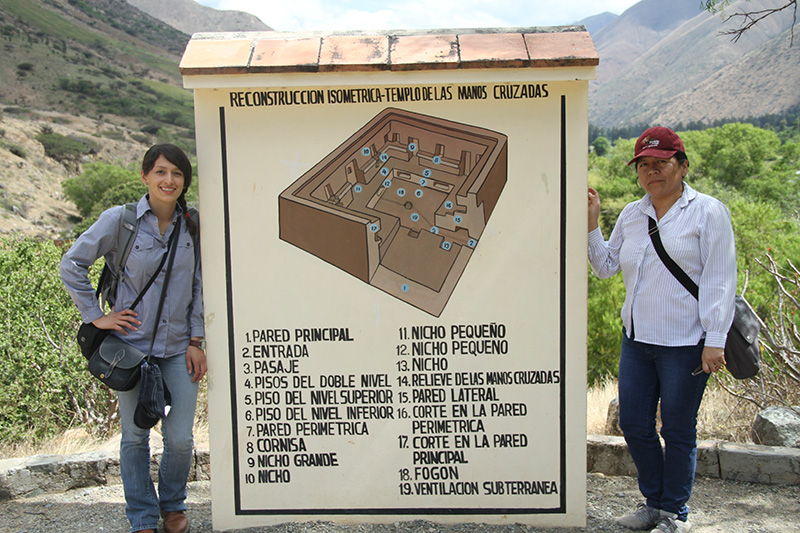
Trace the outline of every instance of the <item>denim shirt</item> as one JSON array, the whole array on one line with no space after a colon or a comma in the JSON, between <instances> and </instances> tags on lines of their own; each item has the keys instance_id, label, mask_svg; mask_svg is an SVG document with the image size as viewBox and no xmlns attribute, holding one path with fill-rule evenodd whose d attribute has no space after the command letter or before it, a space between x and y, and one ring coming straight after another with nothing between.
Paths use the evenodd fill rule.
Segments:
<instances>
[{"instance_id":1,"label":"denim shirt","mask_svg":"<svg viewBox=\"0 0 800 533\"><path fill-rule=\"evenodd\" d=\"M151 354L156 357L169 357L187 352L190 337L204 337L201 273L199 254L195 254L194 242L183 220L176 243L176 254ZM119 246L118 239L119 222L124 206L117 206L103 212L95 223L78 238L61 260L60 270L62 280L86 324L104 316L88 276L88 269L99 257L105 257L107 265L114 265ZM136 217L141 221L118 287L115 306L117 310L128 309L154 273L167 249L178 216L182 216L182 209L177 205L172 224L162 238L158 226L158 221L145 194L136 205ZM167 267L167 263L134 310L142 323L135 332L128 330L128 334L113 333L148 354Z\"/></svg>"}]
</instances>

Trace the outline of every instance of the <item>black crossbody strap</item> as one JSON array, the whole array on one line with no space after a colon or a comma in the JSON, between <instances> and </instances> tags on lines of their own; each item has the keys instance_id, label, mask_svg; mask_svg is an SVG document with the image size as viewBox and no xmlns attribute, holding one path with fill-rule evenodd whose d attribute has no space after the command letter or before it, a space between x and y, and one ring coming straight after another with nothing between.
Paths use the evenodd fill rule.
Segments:
<instances>
[{"instance_id":1,"label":"black crossbody strap","mask_svg":"<svg viewBox=\"0 0 800 533\"><path fill-rule=\"evenodd\" d=\"M157 310L150 346L148 353L148 363L152 363L152 351L159 322L160 317L162 310L166 292L169 281L177 246L178 235L180 231L181 223L181 219L179 215L168 245L168 249L164 256L160 265L156 272L156 276L164 264L164 259L169 253L170 257L169 262L167 267ZM154 276L148 285L155 279Z\"/></svg>"},{"instance_id":2,"label":"black crossbody strap","mask_svg":"<svg viewBox=\"0 0 800 533\"><path fill-rule=\"evenodd\" d=\"M164 253L160 262L157 268L154 273L145 286L140 292L130 307L132 309L141 301L145 294L153 283L161 270L166 260L170 250L169 249Z\"/></svg>"},{"instance_id":3,"label":"black crossbody strap","mask_svg":"<svg viewBox=\"0 0 800 533\"><path fill-rule=\"evenodd\" d=\"M668 254L664 248L656 221L651 217L649 217L649 235L656 252L663 263L673 276L696 298L698 298L699 290L698 286L686 273Z\"/></svg>"}]
</instances>

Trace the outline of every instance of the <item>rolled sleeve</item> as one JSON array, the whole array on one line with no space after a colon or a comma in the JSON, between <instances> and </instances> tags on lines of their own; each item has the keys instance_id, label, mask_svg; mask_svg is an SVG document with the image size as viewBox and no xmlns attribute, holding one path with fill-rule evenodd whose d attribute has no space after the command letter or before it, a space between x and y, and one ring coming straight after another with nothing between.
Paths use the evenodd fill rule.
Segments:
<instances>
[{"instance_id":1,"label":"rolled sleeve","mask_svg":"<svg viewBox=\"0 0 800 533\"><path fill-rule=\"evenodd\" d=\"M89 269L99 258L112 253L116 248L117 232L121 207L116 207L103 212L95 223L79 237L62 258L59 266L61 279L65 287L79 311L84 322L89 323L100 318L105 314L100 306L88 275Z\"/></svg>"},{"instance_id":2,"label":"rolled sleeve","mask_svg":"<svg viewBox=\"0 0 800 533\"><path fill-rule=\"evenodd\" d=\"M201 266L198 253L198 263L196 267L193 280L190 325L190 337L205 337L204 326L202 282Z\"/></svg>"},{"instance_id":3,"label":"rolled sleeve","mask_svg":"<svg viewBox=\"0 0 800 533\"><path fill-rule=\"evenodd\" d=\"M734 236L729 213L723 204L717 202L708 207L700 244L703 269L699 284L698 304L701 324L706 333L705 345L712 347L724 348L728 332L732 324L735 308L735 299L737 279L737 272Z\"/></svg>"},{"instance_id":4,"label":"rolled sleeve","mask_svg":"<svg viewBox=\"0 0 800 533\"><path fill-rule=\"evenodd\" d=\"M620 271L619 251L622 241L618 233L619 223L612 232L611 239L606 243L599 227L588 233L588 256L593 272L600 278L608 278Z\"/></svg>"}]
</instances>

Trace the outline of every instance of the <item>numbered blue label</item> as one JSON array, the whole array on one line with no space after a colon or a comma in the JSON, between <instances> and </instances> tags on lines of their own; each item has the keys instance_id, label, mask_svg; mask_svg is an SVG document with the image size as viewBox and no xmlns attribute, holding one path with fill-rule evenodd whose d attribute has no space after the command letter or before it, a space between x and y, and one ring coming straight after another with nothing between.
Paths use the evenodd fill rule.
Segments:
<instances>
[{"instance_id":1,"label":"numbered blue label","mask_svg":"<svg viewBox=\"0 0 800 533\"><path fill-rule=\"evenodd\" d=\"M369 227L370 231L373 232L373 233L378 231L379 229L379 228L378 224L374 223L371 223Z\"/></svg>"},{"instance_id":2,"label":"numbered blue label","mask_svg":"<svg viewBox=\"0 0 800 533\"><path fill-rule=\"evenodd\" d=\"M457 216L454 217L454 222L457 223L461 223L462 221L462 217L457 215Z\"/></svg>"},{"instance_id":3,"label":"numbered blue label","mask_svg":"<svg viewBox=\"0 0 800 533\"><path fill-rule=\"evenodd\" d=\"M421 216L417 213L413 213L411 216L411 220L414 222L415 222L419 221L420 217Z\"/></svg>"},{"instance_id":4,"label":"numbered blue label","mask_svg":"<svg viewBox=\"0 0 800 533\"><path fill-rule=\"evenodd\" d=\"M380 161L384 162L388 161L389 157L388 154L384 153L382 153L379 157Z\"/></svg>"},{"instance_id":5,"label":"numbered blue label","mask_svg":"<svg viewBox=\"0 0 800 533\"><path fill-rule=\"evenodd\" d=\"M390 179L386 179L385 181L384 179L383 186L387 188L388 188L391 186L392 182Z\"/></svg>"},{"instance_id":6,"label":"numbered blue label","mask_svg":"<svg viewBox=\"0 0 800 533\"><path fill-rule=\"evenodd\" d=\"M356 184L353 189L354 189L354 192L358 193L362 192L363 188L362 185L358 184Z\"/></svg>"},{"instance_id":7,"label":"numbered blue label","mask_svg":"<svg viewBox=\"0 0 800 533\"><path fill-rule=\"evenodd\" d=\"M439 164L441 163L441 157L439 156L434 156L432 159L433 163L438 165Z\"/></svg>"},{"instance_id":8,"label":"numbered blue label","mask_svg":"<svg viewBox=\"0 0 800 533\"><path fill-rule=\"evenodd\" d=\"M397 195L401 197L405 196L406 191L405 190L404 188L398 188L397 191Z\"/></svg>"},{"instance_id":9,"label":"numbered blue label","mask_svg":"<svg viewBox=\"0 0 800 533\"><path fill-rule=\"evenodd\" d=\"M450 250L452 246L450 242L446 241L445 240L442 244L442 249L446 250Z\"/></svg>"},{"instance_id":10,"label":"numbered blue label","mask_svg":"<svg viewBox=\"0 0 800 533\"><path fill-rule=\"evenodd\" d=\"M387 167L383 167L380 172L383 177L384 175L384 177L389 175L390 171Z\"/></svg>"},{"instance_id":11,"label":"numbered blue label","mask_svg":"<svg viewBox=\"0 0 800 533\"><path fill-rule=\"evenodd\" d=\"M453 204L452 201L446 201L444 205L447 210L448 208L448 210L453 208Z\"/></svg>"},{"instance_id":12,"label":"numbered blue label","mask_svg":"<svg viewBox=\"0 0 800 533\"><path fill-rule=\"evenodd\" d=\"M426 169L423 170L423 176L425 177L429 177L432 175L432 171L431 170L426 168Z\"/></svg>"},{"instance_id":13,"label":"numbered blue label","mask_svg":"<svg viewBox=\"0 0 800 533\"><path fill-rule=\"evenodd\" d=\"M430 232L436 235L440 234L439 233L439 228L435 226L433 226L430 228Z\"/></svg>"},{"instance_id":14,"label":"numbered blue label","mask_svg":"<svg viewBox=\"0 0 800 533\"><path fill-rule=\"evenodd\" d=\"M400 286L402 292L408 292L410 288L408 284L402 284L401 287Z\"/></svg>"},{"instance_id":15,"label":"numbered blue label","mask_svg":"<svg viewBox=\"0 0 800 533\"><path fill-rule=\"evenodd\" d=\"M474 248L476 246L477 242L475 239L469 239L467 244L470 248Z\"/></svg>"},{"instance_id":16,"label":"numbered blue label","mask_svg":"<svg viewBox=\"0 0 800 533\"><path fill-rule=\"evenodd\" d=\"M424 187L425 186L428 184L428 180L424 178L422 178L419 180L419 184Z\"/></svg>"},{"instance_id":17,"label":"numbered blue label","mask_svg":"<svg viewBox=\"0 0 800 533\"><path fill-rule=\"evenodd\" d=\"M361 153L365 156L369 156L371 153L371 151L369 147L363 147Z\"/></svg>"},{"instance_id":18,"label":"numbered blue label","mask_svg":"<svg viewBox=\"0 0 800 533\"><path fill-rule=\"evenodd\" d=\"M416 143L409 143L408 145L408 149L410 152L414 152L417 150L417 146Z\"/></svg>"},{"instance_id":19,"label":"numbered blue label","mask_svg":"<svg viewBox=\"0 0 800 533\"><path fill-rule=\"evenodd\" d=\"M418 198L420 198L423 196L423 192L421 189L417 189L415 192L415 196Z\"/></svg>"}]
</instances>

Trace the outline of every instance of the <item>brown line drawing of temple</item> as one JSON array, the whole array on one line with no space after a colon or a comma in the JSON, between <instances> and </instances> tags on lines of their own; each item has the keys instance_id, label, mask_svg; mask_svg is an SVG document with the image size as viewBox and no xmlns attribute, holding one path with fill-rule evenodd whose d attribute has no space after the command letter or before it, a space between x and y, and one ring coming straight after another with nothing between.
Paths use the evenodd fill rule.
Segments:
<instances>
[{"instance_id":1,"label":"brown line drawing of temple","mask_svg":"<svg viewBox=\"0 0 800 533\"><path fill-rule=\"evenodd\" d=\"M387 107L337 148L283 191L279 197L279 237L375 287L436 317L441 315L483 233L507 180L507 137L500 133L435 117Z\"/></svg>"}]
</instances>

